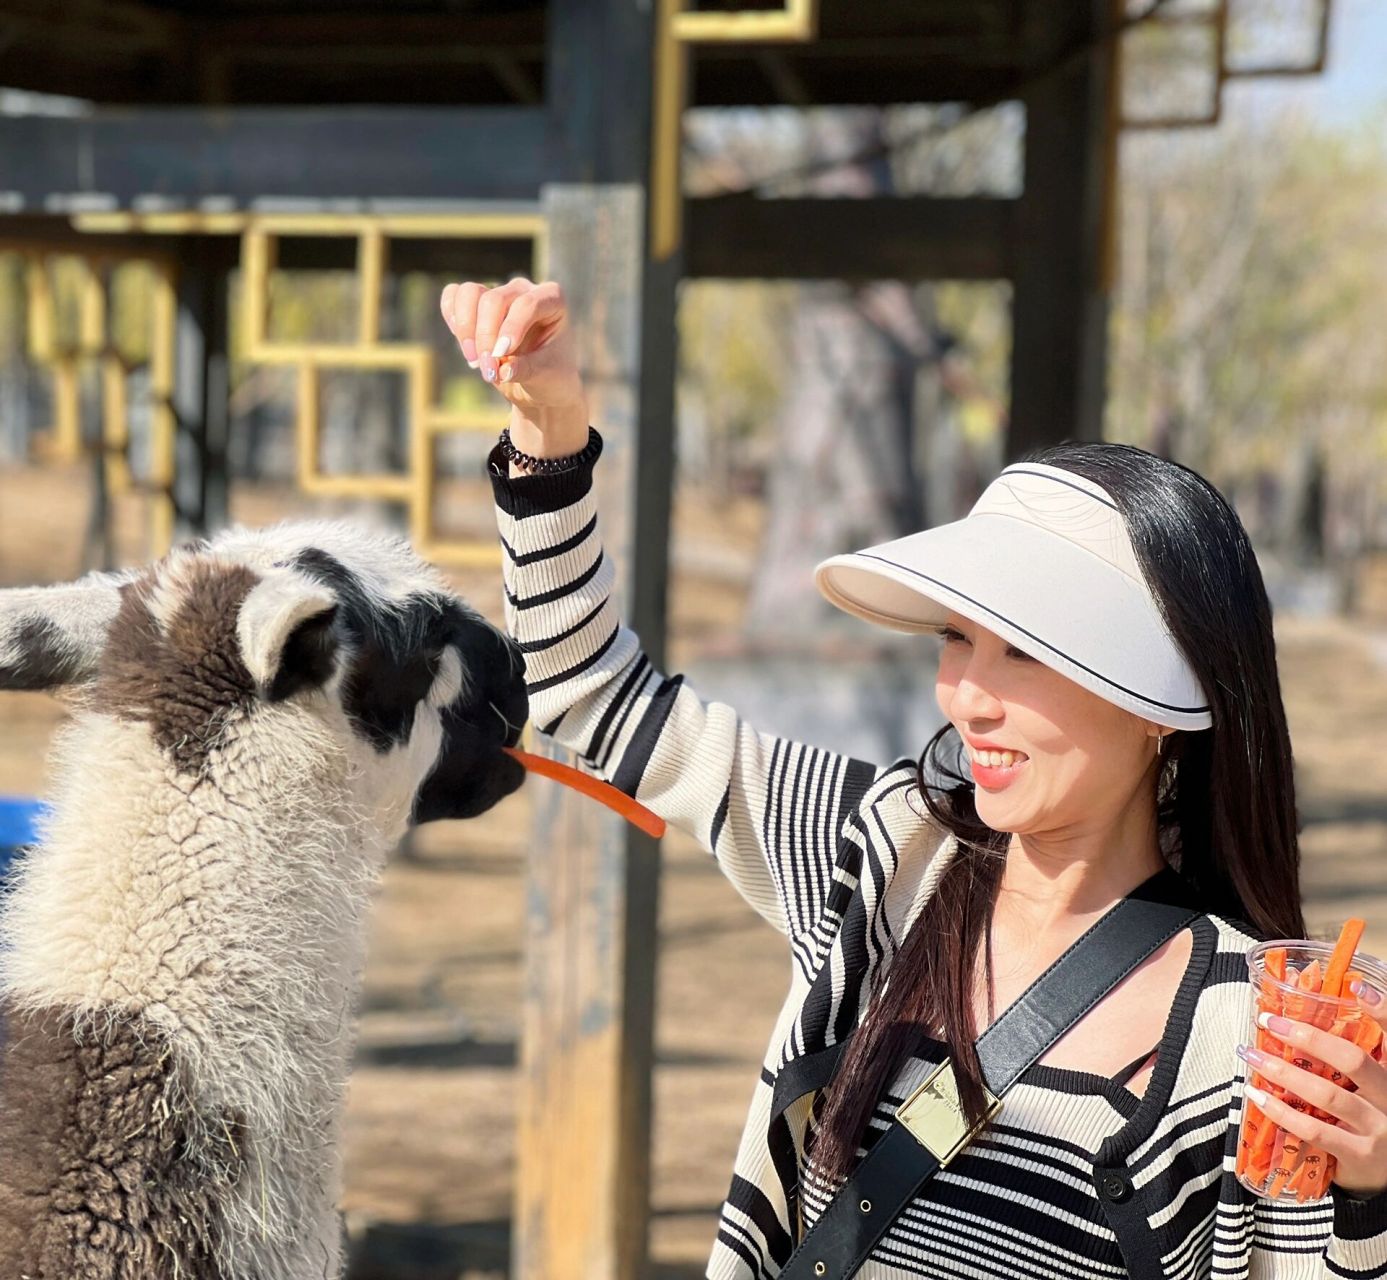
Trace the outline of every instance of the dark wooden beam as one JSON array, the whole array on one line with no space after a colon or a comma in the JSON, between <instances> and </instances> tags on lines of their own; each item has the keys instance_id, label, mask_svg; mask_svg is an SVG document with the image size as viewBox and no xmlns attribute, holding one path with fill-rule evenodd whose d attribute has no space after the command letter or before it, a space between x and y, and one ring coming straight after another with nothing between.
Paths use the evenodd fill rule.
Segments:
<instances>
[{"instance_id":1,"label":"dark wooden beam","mask_svg":"<svg viewBox=\"0 0 1387 1280\"><path fill-rule=\"evenodd\" d=\"M691 200L686 203L687 247L686 272L689 276L766 279L997 279L1011 276L1011 241L1016 201L998 198L761 199L741 196Z\"/></svg>"},{"instance_id":2,"label":"dark wooden beam","mask_svg":"<svg viewBox=\"0 0 1387 1280\"><path fill-rule=\"evenodd\" d=\"M1038 446L1070 438L1100 440L1106 387L1106 341L1117 112L1114 75L1115 43L1101 39L1111 6L1104 0L1085 0L1088 29L1074 38L1082 55L1063 59L1032 83L1023 100L1027 114L1023 193L1018 202L1013 300L1012 403L1006 448L1008 461Z\"/></svg>"},{"instance_id":3,"label":"dark wooden beam","mask_svg":"<svg viewBox=\"0 0 1387 1280\"><path fill-rule=\"evenodd\" d=\"M780 48L786 70L813 104L824 106L878 105L957 102L996 102L1015 97L1022 81L1021 71L1009 62L979 62L964 56L919 61L902 54L886 55L874 62L858 59L836 59L826 55L813 55ZM735 55L720 51L715 58L700 50L694 66L690 106L702 107L783 106L782 86L771 83L755 52L738 49Z\"/></svg>"},{"instance_id":4,"label":"dark wooden beam","mask_svg":"<svg viewBox=\"0 0 1387 1280\"><path fill-rule=\"evenodd\" d=\"M193 108L151 111L111 111L78 118L0 117L0 192L12 207L22 200L24 212L61 212L71 208L128 210L139 197L159 197L173 207L193 207L211 197L242 209L261 199L515 199L534 200L543 181L562 181L569 170L541 107L387 108L351 107L331 111L259 108L217 112Z\"/></svg>"},{"instance_id":5,"label":"dark wooden beam","mask_svg":"<svg viewBox=\"0 0 1387 1280\"><path fill-rule=\"evenodd\" d=\"M174 400L177 425L174 494L176 536L182 538L212 534L227 523L229 510L227 448L230 415L229 280L235 257L236 242L223 237L193 237L185 239L178 265Z\"/></svg>"}]
</instances>

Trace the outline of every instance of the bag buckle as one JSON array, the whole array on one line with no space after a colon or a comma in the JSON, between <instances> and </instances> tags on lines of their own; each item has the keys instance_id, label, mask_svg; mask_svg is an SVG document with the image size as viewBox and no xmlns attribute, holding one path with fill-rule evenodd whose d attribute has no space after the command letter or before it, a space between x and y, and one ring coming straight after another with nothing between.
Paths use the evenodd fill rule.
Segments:
<instances>
[{"instance_id":1,"label":"bag buckle","mask_svg":"<svg viewBox=\"0 0 1387 1280\"><path fill-rule=\"evenodd\" d=\"M898 1108L895 1118L903 1124L916 1140L935 1156L941 1168L947 1166L952 1159L1002 1107L1002 1101L984 1086L989 1106L982 1119L974 1126L967 1125L961 1106L951 1060L945 1058Z\"/></svg>"}]
</instances>

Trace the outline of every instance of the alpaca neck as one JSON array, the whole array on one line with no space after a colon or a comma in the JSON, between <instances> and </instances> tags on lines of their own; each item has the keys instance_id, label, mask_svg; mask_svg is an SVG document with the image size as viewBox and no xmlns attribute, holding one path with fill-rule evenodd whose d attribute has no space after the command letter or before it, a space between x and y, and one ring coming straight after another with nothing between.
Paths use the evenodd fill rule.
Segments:
<instances>
[{"instance_id":1,"label":"alpaca neck","mask_svg":"<svg viewBox=\"0 0 1387 1280\"><path fill-rule=\"evenodd\" d=\"M231 1256L251 1260L243 1274L299 1275L294 1258L314 1254L320 1275L325 1248L335 1257L340 1123L364 950L365 911L385 851L404 827L402 805L374 805L360 794L361 771L327 735L253 722L231 733L205 777L176 776L140 727L95 716L79 719L60 748L54 817L43 844L30 855L0 918L0 992L19 1006L63 1009L95 1028L111 1024L113 1013L154 1025L166 1036L189 1105L208 1135L235 1130L246 1173L225 1205L222 1228Z\"/></svg>"}]
</instances>

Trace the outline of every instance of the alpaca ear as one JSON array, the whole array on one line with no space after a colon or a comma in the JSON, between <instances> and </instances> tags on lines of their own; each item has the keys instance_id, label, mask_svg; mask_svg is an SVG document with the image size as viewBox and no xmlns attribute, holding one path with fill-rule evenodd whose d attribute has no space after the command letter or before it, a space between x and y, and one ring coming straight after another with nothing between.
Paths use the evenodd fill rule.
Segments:
<instances>
[{"instance_id":1,"label":"alpaca ear","mask_svg":"<svg viewBox=\"0 0 1387 1280\"><path fill-rule=\"evenodd\" d=\"M120 608L122 586L136 575L126 573L98 573L67 585L0 590L0 690L52 690L88 681L97 670L110 627Z\"/></svg>"},{"instance_id":2,"label":"alpaca ear","mask_svg":"<svg viewBox=\"0 0 1387 1280\"><path fill-rule=\"evenodd\" d=\"M280 702L307 688L318 688L327 682L335 667L340 643L335 623L338 604L336 596L328 589L292 571L272 571L249 592L239 612L237 629L242 659L267 701Z\"/></svg>"}]
</instances>

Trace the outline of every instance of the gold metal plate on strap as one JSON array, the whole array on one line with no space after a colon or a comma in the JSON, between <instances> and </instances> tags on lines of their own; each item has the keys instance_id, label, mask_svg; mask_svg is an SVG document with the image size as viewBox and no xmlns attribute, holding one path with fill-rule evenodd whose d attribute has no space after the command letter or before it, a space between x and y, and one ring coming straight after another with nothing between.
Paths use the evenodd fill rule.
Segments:
<instances>
[{"instance_id":1,"label":"gold metal plate on strap","mask_svg":"<svg viewBox=\"0 0 1387 1280\"><path fill-rule=\"evenodd\" d=\"M963 1113L951 1061L946 1059L914 1090L896 1112L896 1119L906 1127L915 1138L937 1158L941 1167L947 1166L950 1161L1002 1107L1002 1100L987 1090L988 1108L985 1116L976 1126L968 1127Z\"/></svg>"}]
</instances>

